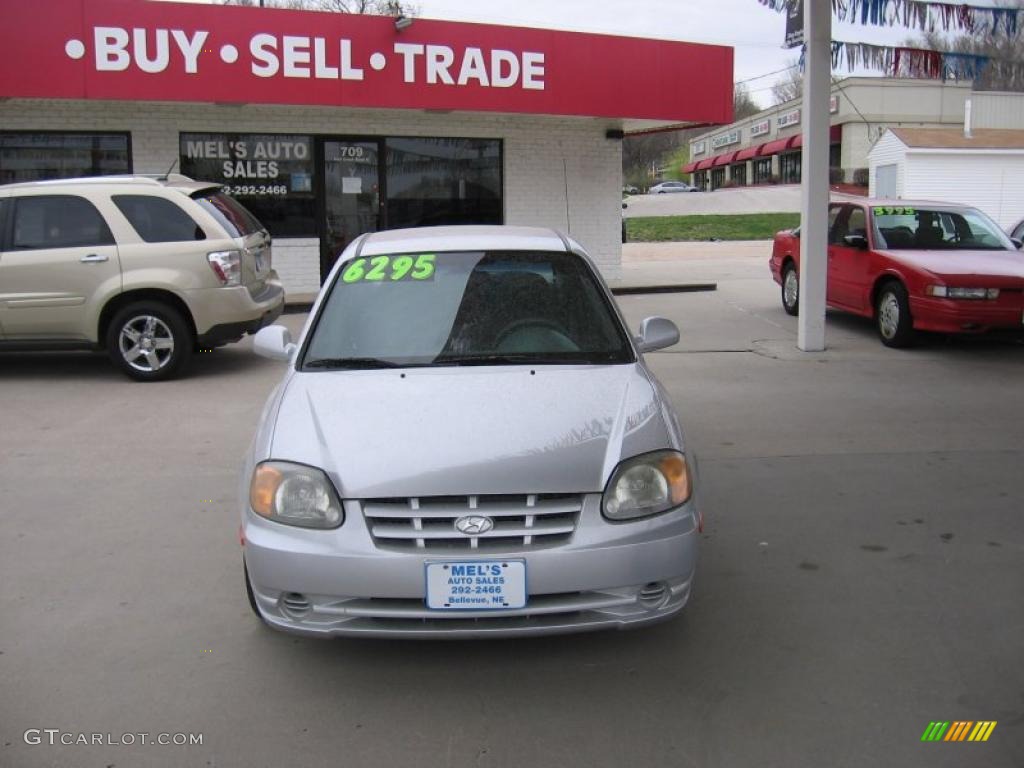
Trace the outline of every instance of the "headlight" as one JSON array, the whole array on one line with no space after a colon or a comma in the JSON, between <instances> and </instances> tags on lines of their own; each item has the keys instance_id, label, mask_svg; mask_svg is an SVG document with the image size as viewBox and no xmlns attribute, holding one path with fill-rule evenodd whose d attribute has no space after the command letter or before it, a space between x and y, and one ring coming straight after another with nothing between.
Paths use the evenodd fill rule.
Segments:
<instances>
[{"instance_id":1,"label":"headlight","mask_svg":"<svg viewBox=\"0 0 1024 768\"><path fill-rule=\"evenodd\" d=\"M331 529L340 526L344 519L342 507L329 480L323 471L308 466L278 461L269 461L257 465L250 483L250 506L256 514L279 523L309 528Z\"/></svg>"},{"instance_id":2,"label":"headlight","mask_svg":"<svg viewBox=\"0 0 1024 768\"><path fill-rule=\"evenodd\" d=\"M689 499L692 491L688 468L685 457L682 453L672 450L664 450L650 453L628 459L620 463L613 473L605 490L602 505L605 517L611 520L627 520L657 514L682 504Z\"/></svg>"},{"instance_id":3,"label":"headlight","mask_svg":"<svg viewBox=\"0 0 1024 768\"><path fill-rule=\"evenodd\" d=\"M926 294L938 297L958 299L972 299L976 300L987 299L993 300L998 298L999 294L999 289L993 288L949 287L941 285L930 285L926 287Z\"/></svg>"}]
</instances>

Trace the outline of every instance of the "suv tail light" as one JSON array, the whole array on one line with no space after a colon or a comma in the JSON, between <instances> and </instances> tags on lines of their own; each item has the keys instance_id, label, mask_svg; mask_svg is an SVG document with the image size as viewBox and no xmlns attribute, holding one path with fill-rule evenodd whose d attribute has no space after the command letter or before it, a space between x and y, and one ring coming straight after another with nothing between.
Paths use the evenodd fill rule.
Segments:
<instances>
[{"instance_id":1,"label":"suv tail light","mask_svg":"<svg viewBox=\"0 0 1024 768\"><path fill-rule=\"evenodd\" d=\"M223 286L236 286L241 284L241 252L237 250L211 252L207 254L208 263Z\"/></svg>"}]
</instances>

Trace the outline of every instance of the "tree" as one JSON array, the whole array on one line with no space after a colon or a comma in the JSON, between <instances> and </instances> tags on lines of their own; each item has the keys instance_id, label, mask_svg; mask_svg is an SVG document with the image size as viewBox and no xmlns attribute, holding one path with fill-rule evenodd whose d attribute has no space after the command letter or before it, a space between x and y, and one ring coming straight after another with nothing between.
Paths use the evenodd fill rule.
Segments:
<instances>
[{"instance_id":1,"label":"tree","mask_svg":"<svg viewBox=\"0 0 1024 768\"><path fill-rule=\"evenodd\" d=\"M226 5L273 7L297 10L312 10L329 12L397 16L401 15L413 16L418 14L418 8L412 4L398 0L221 0Z\"/></svg>"},{"instance_id":2,"label":"tree","mask_svg":"<svg viewBox=\"0 0 1024 768\"><path fill-rule=\"evenodd\" d=\"M760 106L755 102L750 93L749 87L744 83L739 83L735 86L734 93L734 120L740 120L755 114L761 110Z\"/></svg>"},{"instance_id":3,"label":"tree","mask_svg":"<svg viewBox=\"0 0 1024 768\"><path fill-rule=\"evenodd\" d=\"M777 106L801 97L803 92L803 76L798 59L792 59L789 67L776 83L772 87L772 95Z\"/></svg>"},{"instance_id":4,"label":"tree","mask_svg":"<svg viewBox=\"0 0 1024 768\"><path fill-rule=\"evenodd\" d=\"M998 31L991 31L948 38L934 31L903 41L905 47L985 56L990 59L973 81L974 89L983 91L990 90L1024 92L1024 34L1009 36L1001 26Z\"/></svg>"}]
</instances>

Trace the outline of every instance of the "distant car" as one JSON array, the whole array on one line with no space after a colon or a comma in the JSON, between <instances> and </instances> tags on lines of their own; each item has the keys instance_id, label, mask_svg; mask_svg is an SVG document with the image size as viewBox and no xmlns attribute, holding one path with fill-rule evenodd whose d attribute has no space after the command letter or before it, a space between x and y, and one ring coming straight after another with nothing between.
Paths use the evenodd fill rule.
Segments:
<instances>
[{"instance_id":1,"label":"distant car","mask_svg":"<svg viewBox=\"0 0 1024 768\"><path fill-rule=\"evenodd\" d=\"M625 185L622 190L623 194L634 195L640 194L641 190L637 187L633 185Z\"/></svg>"},{"instance_id":2,"label":"distant car","mask_svg":"<svg viewBox=\"0 0 1024 768\"><path fill-rule=\"evenodd\" d=\"M902 348L913 343L915 332L976 333L992 329L1021 328L1024 315L1024 258L1014 243L983 213L971 207L940 203L862 199L829 205L828 273L826 302L829 306L874 319L883 345ZM772 276L781 286L783 308L791 315L797 315L799 294L799 229L779 232L775 236L770 264Z\"/></svg>"},{"instance_id":3,"label":"distant car","mask_svg":"<svg viewBox=\"0 0 1024 768\"><path fill-rule=\"evenodd\" d=\"M668 619L682 610L690 595L701 531L695 460L685 449L678 416L643 355L678 342L678 329L666 318L647 318L636 335L627 328L611 293L579 243L549 229L466 226L386 231L359 237L339 256L296 346L284 326L265 327L253 341L256 352L288 363L265 409L242 476L241 531L250 605L262 620L280 630L317 636L493 637L632 627Z\"/></svg>"},{"instance_id":4,"label":"distant car","mask_svg":"<svg viewBox=\"0 0 1024 768\"><path fill-rule=\"evenodd\" d=\"M683 182L671 181L666 181L652 187L648 191L649 194L659 194L685 192L696 192L700 190L696 187Z\"/></svg>"}]
</instances>

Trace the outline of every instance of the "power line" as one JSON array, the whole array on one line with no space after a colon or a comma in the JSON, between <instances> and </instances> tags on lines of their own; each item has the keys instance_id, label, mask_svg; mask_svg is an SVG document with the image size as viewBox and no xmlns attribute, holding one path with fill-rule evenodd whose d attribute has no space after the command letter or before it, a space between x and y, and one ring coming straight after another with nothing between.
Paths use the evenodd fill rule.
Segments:
<instances>
[{"instance_id":1,"label":"power line","mask_svg":"<svg viewBox=\"0 0 1024 768\"><path fill-rule=\"evenodd\" d=\"M771 72L737 81L734 84L734 86L782 73L800 67L799 63L796 63L789 66Z\"/></svg>"}]
</instances>

